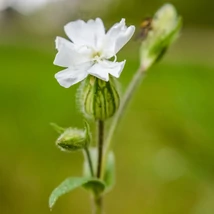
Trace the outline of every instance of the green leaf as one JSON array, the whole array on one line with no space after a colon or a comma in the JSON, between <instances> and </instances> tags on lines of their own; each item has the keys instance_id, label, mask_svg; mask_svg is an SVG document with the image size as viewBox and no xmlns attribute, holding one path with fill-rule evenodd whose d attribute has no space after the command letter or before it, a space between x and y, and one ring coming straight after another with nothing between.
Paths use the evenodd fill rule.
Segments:
<instances>
[{"instance_id":1,"label":"green leaf","mask_svg":"<svg viewBox=\"0 0 214 214\"><path fill-rule=\"evenodd\" d=\"M105 187L105 183L103 181L96 179L92 179L91 177L91 180L83 185L84 188L88 190L92 190L95 195L98 195L104 191L106 186Z\"/></svg>"},{"instance_id":2,"label":"green leaf","mask_svg":"<svg viewBox=\"0 0 214 214\"><path fill-rule=\"evenodd\" d=\"M54 123L50 123L50 124L57 133L62 134L65 130L65 128L63 128Z\"/></svg>"},{"instance_id":3,"label":"green leaf","mask_svg":"<svg viewBox=\"0 0 214 214\"><path fill-rule=\"evenodd\" d=\"M49 205L50 209L51 209L59 198L60 197L65 194L79 187L84 187L85 189L89 189L94 191L95 194L98 194L104 191L105 187L105 184L101 181L97 179L92 178L80 177L72 177L68 178L64 181L56 188L54 189L49 198Z\"/></svg>"},{"instance_id":4,"label":"green leaf","mask_svg":"<svg viewBox=\"0 0 214 214\"><path fill-rule=\"evenodd\" d=\"M115 183L115 159L114 154L111 150L111 152L109 152L106 165L105 168L106 166L104 177L104 181L106 185L106 192L109 192L113 187Z\"/></svg>"}]
</instances>

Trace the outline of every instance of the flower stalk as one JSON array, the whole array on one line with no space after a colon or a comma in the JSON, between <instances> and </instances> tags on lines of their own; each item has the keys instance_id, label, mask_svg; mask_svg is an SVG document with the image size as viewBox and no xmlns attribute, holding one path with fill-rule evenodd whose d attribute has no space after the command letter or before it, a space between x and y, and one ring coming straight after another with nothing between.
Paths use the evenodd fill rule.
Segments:
<instances>
[{"instance_id":1,"label":"flower stalk","mask_svg":"<svg viewBox=\"0 0 214 214\"><path fill-rule=\"evenodd\" d=\"M105 163L107 158L108 153L111 148L111 142L113 135L124 112L131 98L145 76L147 70L156 62L161 59L161 58L169 47L179 35L182 22L180 16L178 16L177 12L173 5L169 4L166 4L157 11L152 21L152 25L150 30L148 33L148 37L142 42L140 50L140 66L129 85L121 102L119 109L114 118L108 134L107 138L105 142L105 153L103 162Z\"/></svg>"},{"instance_id":2,"label":"flower stalk","mask_svg":"<svg viewBox=\"0 0 214 214\"><path fill-rule=\"evenodd\" d=\"M123 98L120 106L113 120L109 131L105 142L105 158L104 162L106 161L107 155L111 148L111 141L114 133L117 127L124 112L125 111L128 104L134 93L140 84L145 75L146 72L149 67L145 67L141 66L140 67L135 74L127 89Z\"/></svg>"},{"instance_id":3,"label":"flower stalk","mask_svg":"<svg viewBox=\"0 0 214 214\"><path fill-rule=\"evenodd\" d=\"M104 214L103 203L103 199L101 196L97 198L95 198L95 214Z\"/></svg>"},{"instance_id":4,"label":"flower stalk","mask_svg":"<svg viewBox=\"0 0 214 214\"><path fill-rule=\"evenodd\" d=\"M97 144L98 148L98 155L97 170L97 178L100 179L102 174L102 167L103 155L104 139L104 121L100 120L99 119L97 123L98 135L98 142L97 140L98 146Z\"/></svg>"},{"instance_id":5,"label":"flower stalk","mask_svg":"<svg viewBox=\"0 0 214 214\"><path fill-rule=\"evenodd\" d=\"M83 150L85 150L86 157L88 161L87 160L89 167L91 176L94 177L95 177L95 173L94 173L92 161L90 153L88 147L87 147Z\"/></svg>"},{"instance_id":6,"label":"flower stalk","mask_svg":"<svg viewBox=\"0 0 214 214\"><path fill-rule=\"evenodd\" d=\"M102 174L103 168L103 158L104 140L104 132L105 128L104 124L105 122L101 120L98 120L97 123L97 132L98 130L97 137L97 146L98 152L97 169L97 177L98 179L102 179ZM96 209L96 214L102 214L103 212L103 197L102 195L98 195L100 196L94 198L94 201Z\"/></svg>"}]
</instances>

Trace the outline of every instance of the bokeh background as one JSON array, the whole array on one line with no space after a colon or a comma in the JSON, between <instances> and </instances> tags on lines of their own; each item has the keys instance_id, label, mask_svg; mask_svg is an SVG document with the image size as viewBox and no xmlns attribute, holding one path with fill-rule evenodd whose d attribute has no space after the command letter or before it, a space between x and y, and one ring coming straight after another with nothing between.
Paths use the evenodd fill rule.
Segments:
<instances>
[{"instance_id":1,"label":"bokeh background","mask_svg":"<svg viewBox=\"0 0 214 214\"><path fill-rule=\"evenodd\" d=\"M117 163L117 184L113 192L108 194L105 201L106 213L117 214L214 214L214 96L214 4L213 0L196 1L192 0L172 0L178 11L183 16L184 25L180 38L169 51L162 61L149 70L148 75L135 95L120 124L113 140ZM8 0L0 0L0 140L0 214L49 214L48 198L52 190L68 176L80 176L82 172L82 164L83 158L81 153L65 154L58 150L55 145L57 135L50 126L49 122L55 122L64 127L73 126L82 127L82 117L75 105L75 93L78 86L65 89L59 86L53 76L60 68L52 65L56 53L54 42L56 36L65 37L63 26L71 20L101 17L108 28L123 17L127 19L127 24L139 25L143 18L153 15L156 10L167 1L160 0ZM83 189L78 189L60 199L52 211L53 214L62 213L86 214L90 213L90 205L87 193ZM123 92L139 64L139 41L133 40L119 53L119 60L126 58L127 63L120 79Z\"/></svg>"}]
</instances>

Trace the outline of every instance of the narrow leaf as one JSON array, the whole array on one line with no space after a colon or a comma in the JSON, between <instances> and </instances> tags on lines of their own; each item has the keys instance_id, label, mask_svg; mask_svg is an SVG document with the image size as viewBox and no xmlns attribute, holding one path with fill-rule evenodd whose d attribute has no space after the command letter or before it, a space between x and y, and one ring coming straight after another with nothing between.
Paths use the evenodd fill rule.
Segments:
<instances>
[{"instance_id":1,"label":"narrow leaf","mask_svg":"<svg viewBox=\"0 0 214 214\"><path fill-rule=\"evenodd\" d=\"M49 198L49 205L50 209L51 209L59 198L60 197L65 194L79 187L84 187L85 189L89 189L94 191L97 194L105 190L105 184L101 181L96 179L83 177L71 177L69 178L68 178L64 181L56 188L54 189Z\"/></svg>"}]
</instances>

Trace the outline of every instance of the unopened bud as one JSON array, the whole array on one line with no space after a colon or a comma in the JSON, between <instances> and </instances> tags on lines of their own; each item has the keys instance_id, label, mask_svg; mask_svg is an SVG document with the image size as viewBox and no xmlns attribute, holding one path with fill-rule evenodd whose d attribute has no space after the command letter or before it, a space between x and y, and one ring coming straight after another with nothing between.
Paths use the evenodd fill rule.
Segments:
<instances>
[{"instance_id":1,"label":"unopened bud","mask_svg":"<svg viewBox=\"0 0 214 214\"><path fill-rule=\"evenodd\" d=\"M111 76L108 82L106 82L93 76L88 76L84 81L80 87L79 92L79 99L81 107L83 112L87 117L92 118L96 120L105 120L109 118L114 115L117 110L118 109L120 100L119 95L116 89L116 86L112 77Z\"/></svg>"},{"instance_id":2,"label":"unopened bud","mask_svg":"<svg viewBox=\"0 0 214 214\"><path fill-rule=\"evenodd\" d=\"M71 151L75 151L83 149L87 146L87 134L85 130L78 129L74 128L68 128L62 133L58 139L57 138L56 144L62 151L66 151L70 152Z\"/></svg>"},{"instance_id":3,"label":"unopened bud","mask_svg":"<svg viewBox=\"0 0 214 214\"><path fill-rule=\"evenodd\" d=\"M177 37L178 37L182 22L180 15L179 17L174 6L170 4L166 4L158 10L152 19L151 28L149 31L147 38L142 42L142 44L140 52L141 64L142 66L147 68L151 66L154 62L161 58L168 48Z\"/></svg>"}]
</instances>

